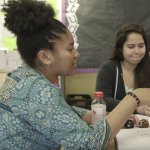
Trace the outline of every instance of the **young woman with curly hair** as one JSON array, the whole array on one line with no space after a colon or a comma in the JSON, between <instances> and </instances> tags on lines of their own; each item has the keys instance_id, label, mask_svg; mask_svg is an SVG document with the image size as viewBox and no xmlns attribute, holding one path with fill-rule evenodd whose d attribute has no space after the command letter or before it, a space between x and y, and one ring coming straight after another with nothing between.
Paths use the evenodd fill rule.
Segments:
<instances>
[{"instance_id":1,"label":"young woman with curly hair","mask_svg":"<svg viewBox=\"0 0 150 150\"><path fill-rule=\"evenodd\" d=\"M131 95L126 96L118 106L105 118L95 125L91 125L91 112L92 111L76 107L69 106L64 99L60 90L53 85L58 76L73 75L77 66L76 64L78 60L79 54L74 47L74 43L72 35L64 25L54 18L54 11L50 5L48 5L44 2L33 0L10 0L2 10L6 13L5 26L17 36L17 42L18 50L22 58L25 62L26 66L17 69L8 74L5 81L0 90L0 131L1 135L0 140L0 149L6 149L47 150L59 150L61 146L71 150L93 150L106 149L108 143L119 131L126 121L130 116L141 100L141 105L150 104L149 100L150 94L150 89L138 89L132 92L139 98L137 100Z\"/></svg>"}]
</instances>

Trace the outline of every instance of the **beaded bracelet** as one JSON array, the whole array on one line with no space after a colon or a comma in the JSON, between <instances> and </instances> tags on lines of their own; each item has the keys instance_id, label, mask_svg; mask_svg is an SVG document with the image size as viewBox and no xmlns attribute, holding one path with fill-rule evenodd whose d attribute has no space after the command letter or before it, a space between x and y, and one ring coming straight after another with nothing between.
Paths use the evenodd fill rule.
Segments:
<instances>
[{"instance_id":1,"label":"beaded bracelet","mask_svg":"<svg viewBox=\"0 0 150 150\"><path fill-rule=\"evenodd\" d=\"M137 103L137 107L141 106L140 105L140 101L138 97L133 93L131 92L127 92L127 95L129 95L133 97L135 99Z\"/></svg>"}]
</instances>

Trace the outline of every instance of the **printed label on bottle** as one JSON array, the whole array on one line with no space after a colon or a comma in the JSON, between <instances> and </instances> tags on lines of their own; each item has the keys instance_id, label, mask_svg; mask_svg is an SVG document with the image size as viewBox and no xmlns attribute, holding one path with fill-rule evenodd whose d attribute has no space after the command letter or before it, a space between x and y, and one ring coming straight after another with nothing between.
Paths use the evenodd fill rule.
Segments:
<instances>
[{"instance_id":1,"label":"printed label on bottle","mask_svg":"<svg viewBox=\"0 0 150 150\"><path fill-rule=\"evenodd\" d=\"M105 118L106 114L106 105L100 104L94 104L96 105L92 105L92 110L91 108L92 114L92 125L94 125L98 123L98 122L104 118Z\"/></svg>"}]
</instances>

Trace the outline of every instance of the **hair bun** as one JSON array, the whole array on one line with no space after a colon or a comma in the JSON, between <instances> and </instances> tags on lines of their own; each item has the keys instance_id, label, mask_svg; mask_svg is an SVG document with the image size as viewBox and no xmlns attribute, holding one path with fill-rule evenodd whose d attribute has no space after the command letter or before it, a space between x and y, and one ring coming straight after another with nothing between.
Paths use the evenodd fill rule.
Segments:
<instances>
[{"instance_id":1,"label":"hair bun","mask_svg":"<svg viewBox=\"0 0 150 150\"><path fill-rule=\"evenodd\" d=\"M34 34L41 30L43 28L47 26L50 26L55 14L54 10L53 9L50 5L46 5L45 2L43 2L35 0L14 0L12 1L13 0L9 1L8 2L3 9L4 12L6 12L5 24L4 25L5 27L16 35L29 35Z\"/></svg>"}]
</instances>

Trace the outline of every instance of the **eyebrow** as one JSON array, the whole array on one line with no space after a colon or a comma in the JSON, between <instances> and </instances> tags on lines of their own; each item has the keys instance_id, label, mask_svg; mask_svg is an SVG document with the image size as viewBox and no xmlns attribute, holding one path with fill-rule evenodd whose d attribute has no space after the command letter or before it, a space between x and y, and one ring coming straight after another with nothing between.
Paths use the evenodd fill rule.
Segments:
<instances>
[{"instance_id":1,"label":"eyebrow","mask_svg":"<svg viewBox=\"0 0 150 150\"><path fill-rule=\"evenodd\" d=\"M127 44L128 46L132 46L136 44ZM145 44L143 43L145 42L138 44L139 45Z\"/></svg>"}]
</instances>

